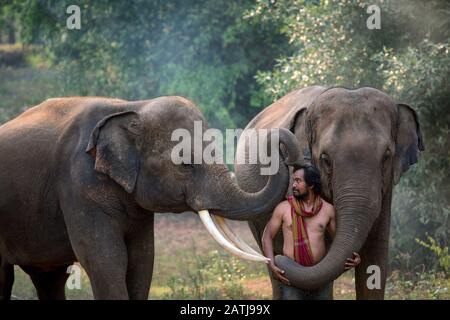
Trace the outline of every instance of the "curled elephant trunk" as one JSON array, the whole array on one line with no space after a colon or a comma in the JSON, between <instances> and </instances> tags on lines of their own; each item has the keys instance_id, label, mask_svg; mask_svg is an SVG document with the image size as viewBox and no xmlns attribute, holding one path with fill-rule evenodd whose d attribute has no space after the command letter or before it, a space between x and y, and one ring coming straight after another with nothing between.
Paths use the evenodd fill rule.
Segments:
<instances>
[{"instance_id":1,"label":"curled elephant trunk","mask_svg":"<svg viewBox=\"0 0 450 320\"><path fill-rule=\"evenodd\" d=\"M267 183L262 189L254 192L247 192L241 189L235 180L228 175L220 184L221 187L217 196L212 199L222 199L221 202L217 200L211 205L205 204L201 210L209 209L212 214L234 220L253 220L257 218L262 214L273 210L279 202L283 200L289 186L289 182L290 178L288 166L294 164L299 157L300 153L299 143L293 133L286 129L271 129L267 143L271 143L272 132L276 134L279 140L279 144L284 146L285 151L280 153L284 156L275 157L278 169L274 174L268 175ZM270 150L278 155L279 150Z\"/></svg>"},{"instance_id":2,"label":"curled elephant trunk","mask_svg":"<svg viewBox=\"0 0 450 320\"><path fill-rule=\"evenodd\" d=\"M290 281L293 286L306 289L316 289L338 278L344 271L346 259L352 256L353 252L358 252L364 243L380 210L379 205L379 201L374 201L374 197L379 198L371 190L360 187L355 187L357 184L347 183L347 185L337 190L343 190L344 192L336 193L335 202L336 216L336 234L332 244L326 256L317 264L311 267L305 267L298 264L285 256L275 256L275 264L285 271L285 275ZM359 190L359 194L348 194L348 190L355 190L355 188Z\"/></svg>"},{"instance_id":3,"label":"curled elephant trunk","mask_svg":"<svg viewBox=\"0 0 450 320\"><path fill-rule=\"evenodd\" d=\"M274 209L277 204L284 198L288 187L290 178L289 173L288 164L294 164L299 156L299 149L298 142L294 135L288 130L284 129L271 129L272 133L276 133L280 143L284 146L286 155L283 164L280 157L276 157L278 171L274 174L269 176L266 184L261 190L254 192L247 192L242 190L229 174L220 174L215 176L221 176L223 180L218 185L222 187L217 191L221 194L211 199L223 199L223 203L216 203L209 205L202 204L206 207L198 210L199 216L207 230L216 241L229 252L245 259L267 263L269 259L254 250L231 231L224 218L235 220L251 220L256 218L260 215ZM270 134L266 144L271 144L273 136ZM209 211L215 216L216 223L212 220ZM276 154L279 155L279 150L276 150ZM275 148L279 148L278 144Z\"/></svg>"}]
</instances>

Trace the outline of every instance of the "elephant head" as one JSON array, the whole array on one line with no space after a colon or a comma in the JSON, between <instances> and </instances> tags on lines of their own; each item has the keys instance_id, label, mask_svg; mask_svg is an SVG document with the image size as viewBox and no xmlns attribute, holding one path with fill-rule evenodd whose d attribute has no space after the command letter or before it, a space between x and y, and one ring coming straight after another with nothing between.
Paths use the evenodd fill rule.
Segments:
<instances>
[{"instance_id":1,"label":"elephant head","mask_svg":"<svg viewBox=\"0 0 450 320\"><path fill-rule=\"evenodd\" d=\"M414 110L406 104L395 104L389 96L373 88L348 89L335 87L326 89L322 88L310 103L308 107L295 110L295 114L291 114L286 126L295 133L301 145L304 161L309 161L320 169L323 189L323 197L334 205L336 212L336 235L326 256L317 265L310 267L303 267L284 256L276 256L276 264L286 271L286 276L294 286L305 288L317 288L337 278L344 270L345 259L361 249L382 211L382 203L386 195L391 193L393 184L398 183L400 176L413 164L417 162L420 151L424 150L418 119ZM386 241L386 239L377 239L377 241Z\"/></svg>"},{"instance_id":2,"label":"elephant head","mask_svg":"<svg viewBox=\"0 0 450 320\"><path fill-rule=\"evenodd\" d=\"M107 116L97 124L92 132L86 151L93 156L95 163L95 170L109 176L134 199L138 205L146 210L154 212L180 212L191 210L199 213L208 230L228 250L238 254L242 257L265 262L266 259L241 242L230 230L223 219L245 220L254 219L261 212L273 209L283 197L289 185L289 173L286 164L280 164L278 173L269 177L267 184L257 192L249 193L240 189L225 164L216 163L208 164L204 162L197 164L193 161L175 163L172 157L173 149L180 141L172 141L173 131L182 129L192 137L188 158L194 159L197 148L207 146L205 141L195 141L194 121L200 121L201 134L207 129L206 121L197 107L187 99L179 97L163 97L147 101L130 103L127 109ZM298 142L293 134L287 130L280 130L278 139L285 147L289 159L296 159L299 154ZM216 216L219 228L211 221L208 211Z\"/></svg>"}]
</instances>

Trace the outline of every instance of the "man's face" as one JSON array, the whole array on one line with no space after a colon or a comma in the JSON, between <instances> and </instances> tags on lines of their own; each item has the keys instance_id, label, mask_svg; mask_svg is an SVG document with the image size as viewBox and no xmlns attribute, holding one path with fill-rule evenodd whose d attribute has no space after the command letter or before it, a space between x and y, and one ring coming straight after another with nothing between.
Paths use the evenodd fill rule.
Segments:
<instances>
[{"instance_id":1,"label":"man's face","mask_svg":"<svg viewBox=\"0 0 450 320\"><path fill-rule=\"evenodd\" d=\"M295 198L300 199L305 199L310 191L309 188L304 179L304 171L303 169L299 169L294 172L293 176L293 180L292 191Z\"/></svg>"}]
</instances>

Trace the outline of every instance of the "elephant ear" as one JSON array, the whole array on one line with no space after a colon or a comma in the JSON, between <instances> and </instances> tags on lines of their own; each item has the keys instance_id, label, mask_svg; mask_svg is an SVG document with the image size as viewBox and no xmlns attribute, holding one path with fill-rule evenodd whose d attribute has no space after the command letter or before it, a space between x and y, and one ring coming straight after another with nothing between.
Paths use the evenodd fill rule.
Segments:
<instances>
[{"instance_id":1,"label":"elephant ear","mask_svg":"<svg viewBox=\"0 0 450 320\"><path fill-rule=\"evenodd\" d=\"M417 162L421 151L424 151L424 147L418 117L415 111L409 106L405 104L397 104L399 117L398 120L398 124L396 144L393 173L394 175L394 184L398 183L403 172L407 171L409 167Z\"/></svg>"},{"instance_id":2,"label":"elephant ear","mask_svg":"<svg viewBox=\"0 0 450 320\"><path fill-rule=\"evenodd\" d=\"M136 137L141 129L141 124L138 113L132 111L125 111L109 115L97 123L90 136L86 152L92 155L95 159L95 170L109 176L129 193L133 192L136 182L139 169L139 159L137 149L135 143Z\"/></svg>"},{"instance_id":3,"label":"elephant ear","mask_svg":"<svg viewBox=\"0 0 450 320\"><path fill-rule=\"evenodd\" d=\"M311 152L311 145L312 143L311 138L312 138L310 130L310 124L306 120L307 108L304 108L297 111L295 115L290 120L288 126L289 130L293 132L299 141L301 149L302 157L301 162L311 163L312 159Z\"/></svg>"}]
</instances>

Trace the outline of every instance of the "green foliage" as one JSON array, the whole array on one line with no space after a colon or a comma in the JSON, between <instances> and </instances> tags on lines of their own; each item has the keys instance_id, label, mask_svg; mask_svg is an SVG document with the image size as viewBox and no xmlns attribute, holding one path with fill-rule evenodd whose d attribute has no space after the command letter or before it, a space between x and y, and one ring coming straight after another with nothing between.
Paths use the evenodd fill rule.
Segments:
<instances>
[{"instance_id":1,"label":"green foliage","mask_svg":"<svg viewBox=\"0 0 450 320\"><path fill-rule=\"evenodd\" d=\"M0 66L0 79L2 79L0 86L0 125L21 113L27 109L39 103L48 98L58 96L60 91L57 80L59 76L56 72L49 70L40 70L27 67L15 68Z\"/></svg>"},{"instance_id":2,"label":"green foliage","mask_svg":"<svg viewBox=\"0 0 450 320\"><path fill-rule=\"evenodd\" d=\"M379 71L384 79L383 89L401 102L408 102L418 112L426 150L422 155L419 161L408 173L403 175L401 182L397 188L393 203L394 211L392 233L392 248L395 252L394 259L394 267L400 267L400 261L395 258L400 254L410 254L410 265L417 265L423 263L430 267L436 265L436 257L415 242L414 238L420 238L427 233L437 240L443 246L448 245L450 225L449 215L450 211L450 179L447 171L450 166L450 114L448 113L450 97L450 41L439 43L434 43L426 38L414 48L408 47L398 53L386 48L375 57L379 63Z\"/></svg>"},{"instance_id":3,"label":"green foliage","mask_svg":"<svg viewBox=\"0 0 450 320\"><path fill-rule=\"evenodd\" d=\"M436 240L429 236L427 237L428 241L429 242L425 242L419 239L416 239L416 242L421 245L430 250L435 254L439 262L440 267L442 268L444 272L448 275L450 268L450 256L448 246L444 247L439 246L439 245Z\"/></svg>"},{"instance_id":4,"label":"green foliage","mask_svg":"<svg viewBox=\"0 0 450 320\"><path fill-rule=\"evenodd\" d=\"M241 282L248 276L252 276L251 271L246 268L242 261L235 257L231 257L216 250L211 251L204 255L199 255L194 245L189 255L177 263L184 265L179 269L184 270L183 274L177 277L173 276L168 279L167 284L171 291L163 295L163 299L196 299L200 300L211 299L249 299L248 293L244 292L244 288Z\"/></svg>"},{"instance_id":5,"label":"green foliage","mask_svg":"<svg viewBox=\"0 0 450 320\"><path fill-rule=\"evenodd\" d=\"M280 26L280 30L289 37L289 42L295 49L294 54L281 57L273 70L258 73L257 79L266 89L266 93L274 99L281 97L291 90L310 85L341 85L350 87L367 86L381 88L384 83L379 71L379 61L374 57L385 48L400 50L409 45L416 45L417 40L426 37L421 30L427 30L440 39L450 35L450 31L436 33L450 23L447 14L450 10L443 1L429 1L433 11L427 5L427 18L422 20L422 28L411 28L412 20L418 14L422 14L423 6L419 1L387 1L339 0L319 1L297 0L274 2L261 1L246 15L260 19L273 21ZM369 16L366 12L367 6L375 4L381 8L381 30L371 30L367 28L366 21ZM436 18L435 12L441 12L439 18L443 19L435 23L432 17Z\"/></svg>"},{"instance_id":6,"label":"green foliage","mask_svg":"<svg viewBox=\"0 0 450 320\"><path fill-rule=\"evenodd\" d=\"M268 19L275 20L283 25L281 28L289 38L291 45L296 49L294 54L278 59L276 68L271 71L259 72L257 78L259 83L265 86L267 94L276 99L294 89L305 86L318 84L327 85L361 86L369 84L375 87L379 86L380 81L376 74L376 65L370 58L374 51L381 49L383 45L395 43L396 26L384 27L389 21L383 19L383 30L369 30L366 26L367 15L365 12L366 2L361 0L355 1L298 1L277 2L273 5L265 1L258 1L258 5L248 15L253 16L263 15ZM388 5L382 2L372 1L371 4L378 3L384 10Z\"/></svg>"},{"instance_id":7,"label":"green foliage","mask_svg":"<svg viewBox=\"0 0 450 320\"><path fill-rule=\"evenodd\" d=\"M450 279L444 273L428 272L417 272L414 279L393 279L393 277L387 280L386 291L386 298L390 300L417 300L434 299L446 300L450 299Z\"/></svg>"},{"instance_id":8,"label":"green foliage","mask_svg":"<svg viewBox=\"0 0 450 320\"><path fill-rule=\"evenodd\" d=\"M81 11L81 30L70 30L66 28L66 8L73 2L67 1L26 0L16 10L21 29L22 42L39 45L43 53L61 73L64 77L62 84L65 91L76 89L77 95L92 95L115 96L127 99L146 99L161 95L184 95L195 101L203 110L207 118L213 126L224 128L236 125L243 126L249 118L268 102L254 79L257 70L266 70L272 67L274 58L286 49L287 41L276 29L243 18L241 13L251 7L252 0L230 1L121 1L78 1Z\"/></svg>"}]
</instances>

